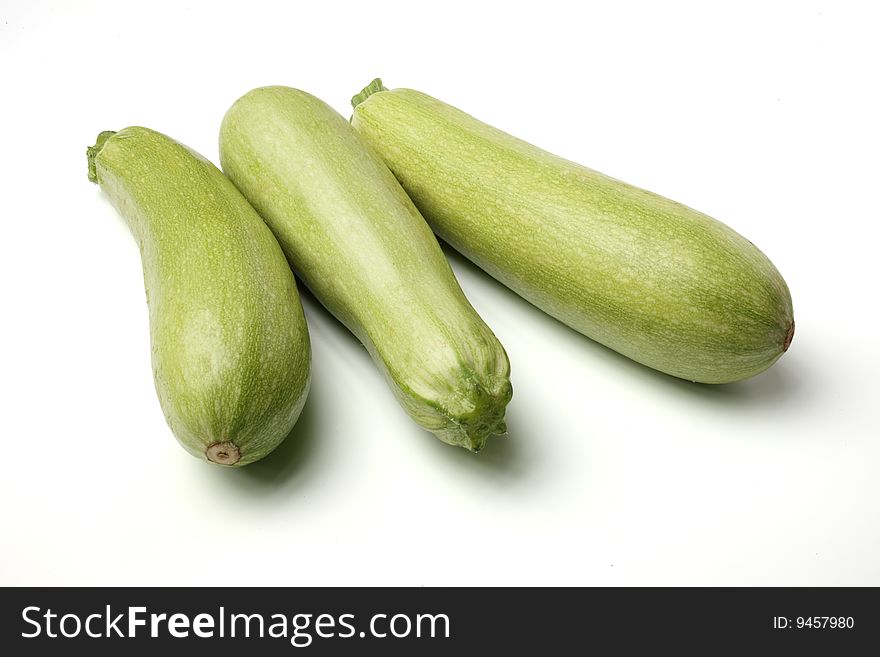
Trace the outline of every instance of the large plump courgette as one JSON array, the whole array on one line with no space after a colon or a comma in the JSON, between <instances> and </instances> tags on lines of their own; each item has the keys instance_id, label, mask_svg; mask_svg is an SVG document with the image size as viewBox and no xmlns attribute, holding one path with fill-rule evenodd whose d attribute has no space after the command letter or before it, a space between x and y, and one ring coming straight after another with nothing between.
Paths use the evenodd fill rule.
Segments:
<instances>
[{"instance_id":1,"label":"large plump courgette","mask_svg":"<svg viewBox=\"0 0 880 657\"><path fill-rule=\"evenodd\" d=\"M310 348L307 329L294 278L281 249L265 224L236 188L214 165L176 141L146 128L130 127L118 132L104 132L88 151L89 179L98 183L127 221L140 247L149 312L154 378L162 409L175 436L188 452L218 464L240 466L263 458L287 436L304 406L310 379Z\"/></svg>"},{"instance_id":2,"label":"large plump courgette","mask_svg":"<svg viewBox=\"0 0 880 657\"><path fill-rule=\"evenodd\" d=\"M761 250L727 226L692 209L555 156L481 122L459 110L422 93L406 89L387 90L376 80L353 99L352 126L382 157L436 233L486 271L537 306L578 331L639 362L666 373L693 381L718 384L746 378L765 370L787 350L794 332L791 298L783 278Z\"/></svg>"},{"instance_id":3,"label":"large plump courgette","mask_svg":"<svg viewBox=\"0 0 880 657\"><path fill-rule=\"evenodd\" d=\"M504 409L511 396L508 360L502 346L466 300L431 230L381 159L364 144L345 119L322 101L304 92L284 87L268 87L251 91L234 104L223 120L220 137L221 162L224 171L260 213L281 244L298 275L326 308L356 335L385 374L401 405L415 421L447 443L478 451L491 434L505 432Z\"/></svg>"}]
</instances>

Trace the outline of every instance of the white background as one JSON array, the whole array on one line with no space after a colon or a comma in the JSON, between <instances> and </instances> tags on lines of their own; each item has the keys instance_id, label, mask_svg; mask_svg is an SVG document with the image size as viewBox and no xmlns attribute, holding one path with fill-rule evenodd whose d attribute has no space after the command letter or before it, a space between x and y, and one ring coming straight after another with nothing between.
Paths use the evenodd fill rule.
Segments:
<instances>
[{"instance_id":1,"label":"white background","mask_svg":"<svg viewBox=\"0 0 880 657\"><path fill-rule=\"evenodd\" d=\"M210 3L56 3L1 0L0 5L0 248L2 383L0 506L0 584L380 584L385 585L880 584L880 475L877 282L880 165L877 14L869 2L713 3L416 3L412 2ZM544 315L453 253L449 255L467 295L509 351L515 394L508 413L510 433L477 455L446 446L415 426L398 406L365 351L308 295L303 296L313 344L313 389L293 436L266 461L238 470L217 468L186 455L168 431L152 386L147 316L138 251L124 224L86 175L85 149L100 131L144 124L181 140L216 162L218 125L229 104L252 87L280 83L308 90L349 116L349 98L378 74L388 86L418 88L544 148L719 217L760 246L785 275L793 294L798 331L791 349L774 368L752 380L722 387L696 386L652 372L591 342Z\"/></svg>"}]
</instances>

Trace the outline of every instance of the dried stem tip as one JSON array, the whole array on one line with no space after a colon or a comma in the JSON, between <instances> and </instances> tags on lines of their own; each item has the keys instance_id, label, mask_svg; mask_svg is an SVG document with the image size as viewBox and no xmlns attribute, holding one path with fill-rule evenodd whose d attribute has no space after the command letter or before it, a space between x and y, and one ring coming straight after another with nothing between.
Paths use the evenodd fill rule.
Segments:
<instances>
[{"instance_id":1,"label":"dried stem tip","mask_svg":"<svg viewBox=\"0 0 880 657\"><path fill-rule=\"evenodd\" d=\"M228 466L233 465L239 461L241 457L239 448L231 441L213 443L207 448L205 453L208 460L215 463Z\"/></svg>"}]
</instances>

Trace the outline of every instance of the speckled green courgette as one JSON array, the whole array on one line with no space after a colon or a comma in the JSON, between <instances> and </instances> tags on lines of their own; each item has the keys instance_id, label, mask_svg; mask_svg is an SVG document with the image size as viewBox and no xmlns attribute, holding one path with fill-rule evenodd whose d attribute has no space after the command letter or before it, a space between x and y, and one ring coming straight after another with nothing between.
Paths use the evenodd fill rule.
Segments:
<instances>
[{"instance_id":1,"label":"speckled green courgette","mask_svg":"<svg viewBox=\"0 0 880 657\"><path fill-rule=\"evenodd\" d=\"M340 115L317 98L301 91L283 87L266 87L249 92L232 106L222 122L220 144L222 168L272 228L298 275L326 307L359 338L384 373L398 399L412 418L445 442L478 451L491 434L505 432L504 409L511 396L508 360L502 346L466 300L433 234L394 177Z\"/></svg>"},{"instance_id":2,"label":"speckled green courgette","mask_svg":"<svg viewBox=\"0 0 880 657\"><path fill-rule=\"evenodd\" d=\"M697 211L540 150L427 95L408 89L386 90L377 79L353 99L352 127L378 152L438 235L524 298L576 330L641 363L675 376L704 383L724 383L746 378L767 369L788 349L794 330L791 296L782 276L760 250L729 227Z\"/></svg>"},{"instance_id":3,"label":"speckled green courgette","mask_svg":"<svg viewBox=\"0 0 880 657\"><path fill-rule=\"evenodd\" d=\"M140 247L149 312L154 380L162 408L174 435L189 453L219 464L241 466L266 456L288 435L299 415L307 395L310 377L310 348L307 329L294 278L280 247L265 224L234 186L213 164L174 140L146 128L132 127L116 132L104 132L88 151L89 179L98 183L127 222Z\"/></svg>"}]
</instances>

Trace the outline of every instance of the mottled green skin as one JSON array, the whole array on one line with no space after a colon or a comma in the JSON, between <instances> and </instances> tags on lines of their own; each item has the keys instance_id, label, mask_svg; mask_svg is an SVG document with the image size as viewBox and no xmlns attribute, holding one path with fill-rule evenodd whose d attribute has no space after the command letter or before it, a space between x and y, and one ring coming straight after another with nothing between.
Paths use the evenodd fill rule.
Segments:
<instances>
[{"instance_id":1,"label":"mottled green skin","mask_svg":"<svg viewBox=\"0 0 880 657\"><path fill-rule=\"evenodd\" d=\"M292 272L271 232L230 181L215 166L186 147L155 131L133 126L116 133L105 133L90 154L90 164L99 184L128 223L140 247L149 311L155 384L166 419L178 440L191 453L204 459L208 446L229 441L241 452L237 467L258 460L273 450L289 434L303 406L310 382L310 349L307 328Z\"/></svg>"},{"instance_id":2,"label":"mottled green skin","mask_svg":"<svg viewBox=\"0 0 880 657\"><path fill-rule=\"evenodd\" d=\"M438 235L524 298L581 333L641 363L674 376L703 383L724 383L746 378L765 370L786 350L793 334L792 303L786 283L770 261L750 242L720 222L673 201L626 184L536 148L427 95L409 89L386 90L375 83L354 99L353 126L379 153Z\"/></svg>"},{"instance_id":3,"label":"mottled green skin","mask_svg":"<svg viewBox=\"0 0 880 657\"><path fill-rule=\"evenodd\" d=\"M466 300L433 234L396 180L373 151L367 148L343 117L317 98L296 89L269 87L253 90L235 103L223 120L220 137L221 164L225 172L260 213L281 243L294 269L323 305L357 336L385 374L399 401L412 418L445 442L478 451L491 434L505 432L504 412L511 395L508 360L502 346Z\"/></svg>"}]
</instances>

